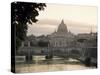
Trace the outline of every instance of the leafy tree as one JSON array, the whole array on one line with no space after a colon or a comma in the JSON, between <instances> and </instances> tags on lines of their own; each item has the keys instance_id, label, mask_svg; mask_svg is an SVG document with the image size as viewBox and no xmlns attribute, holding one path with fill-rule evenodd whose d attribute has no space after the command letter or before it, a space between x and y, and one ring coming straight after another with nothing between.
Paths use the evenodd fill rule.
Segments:
<instances>
[{"instance_id":1,"label":"leafy tree","mask_svg":"<svg viewBox=\"0 0 100 75\"><path fill-rule=\"evenodd\" d=\"M77 41L81 43L82 43L87 39L78 39Z\"/></svg>"},{"instance_id":2,"label":"leafy tree","mask_svg":"<svg viewBox=\"0 0 100 75\"><path fill-rule=\"evenodd\" d=\"M28 27L28 24L32 24L34 21L34 23L38 21L36 18L36 16L40 15L39 14L39 11L44 10L44 8L47 6L43 3L34 3L20 2L14 2L12 3L11 4L11 25L14 26L15 26L16 34L16 46L17 50L18 48L21 44L22 41L25 40Z\"/></svg>"},{"instance_id":3,"label":"leafy tree","mask_svg":"<svg viewBox=\"0 0 100 75\"><path fill-rule=\"evenodd\" d=\"M49 42L47 41L40 40L38 43L38 46L43 47L48 47Z\"/></svg>"}]
</instances>

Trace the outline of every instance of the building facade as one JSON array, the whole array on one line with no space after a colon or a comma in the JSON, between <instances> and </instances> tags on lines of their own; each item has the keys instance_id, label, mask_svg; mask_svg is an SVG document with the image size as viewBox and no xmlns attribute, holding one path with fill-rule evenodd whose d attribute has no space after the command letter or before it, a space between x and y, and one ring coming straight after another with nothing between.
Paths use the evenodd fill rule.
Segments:
<instances>
[{"instance_id":1,"label":"building facade","mask_svg":"<svg viewBox=\"0 0 100 75\"><path fill-rule=\"evenodd\" d=\"M57 31L56 31L50 35L48 36L49 40L49 51L51 51L56 54L57 53L64 53L62 54L67 53L68 53L70 49L71 50L74 49L76 45L75 42L76 44L75 39L76 36L67 29L67 25L65 24L63 20L62 20L58 27Z\"/></svg>"},{"instance_id":2,"label":"building facade","mask_svg":"<svg viewBox=\"0 0 100 75\"><path fill-rule=\"evenodd\" d=\"M94 54L92 53L95 53L96 56L97 51L96 53L97 49L97 33L93 33L92 30L90 33L78 34L76 35L70 32L70 30L68 30L67 26L64 22L63 20L62 20L57 29L57 31L56 31L51 34L46 36L42 35L38 37L34 36L35 35L28 36L28 37L23 43L22 41L22 45L20 49L19 47L19 54L21 50L22 51L24 51L20 53L22 53L27 52L25 53L30 53L26 51L33 51L33 53L37 53L42 54L44 52L49 54L50 53L56 55L60 55L58 54L64 55L75 54L81 56L79 55L84 56L89 56L89 54L86 54L92 52L91 56L92 55ZM39 50L39 47L43 47L41 48ZM32 49L30 50L27 49ZM96 51L94 52L92 51ZM47 44L49 45L46 45ZM46 48L43 48L44 47Z\"/></svg>"}]
</instances>

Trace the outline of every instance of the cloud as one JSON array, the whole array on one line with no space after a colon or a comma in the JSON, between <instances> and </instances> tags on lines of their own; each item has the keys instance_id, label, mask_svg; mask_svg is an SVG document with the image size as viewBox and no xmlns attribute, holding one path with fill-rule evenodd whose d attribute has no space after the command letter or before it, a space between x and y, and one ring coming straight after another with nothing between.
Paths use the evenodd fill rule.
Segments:
<instances>
[{"instance_id":1,"label":"cloud","mask_svg":"<svg viewBox=\"0 0 100 75\"><path fill-rule=\"evenodd\" d=\"M54 19L41 19L35 24L39 24L43 25L47 24L52 25L58 25L59 23L59 21Z\"/></svg>"},{"instance_id":2,"label":"cloud","mask_svg":"<svg viewBox=\"0 0 100 75\"><path fill-rule=\"evenodd\" d=\"M65 20L64 21L64 22L67 26L72 27L76 27L74 28L79 27L77 28L81 27L83 28L92 27L96 27L96 25L93 25L80 22L76 21L68 20L69 19ZM48 25L53 25L54 27L54 25L58 26L61 22L61 21L53 19L41 19L35 24Z\"/></svg>"}]
</instances>

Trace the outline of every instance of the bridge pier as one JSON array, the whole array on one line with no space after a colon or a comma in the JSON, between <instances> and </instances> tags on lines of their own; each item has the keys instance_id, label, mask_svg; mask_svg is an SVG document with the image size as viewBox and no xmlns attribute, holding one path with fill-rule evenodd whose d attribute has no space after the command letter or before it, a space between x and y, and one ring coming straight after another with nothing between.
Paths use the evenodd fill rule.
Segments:
<instances>
[{"instance_id":1,"label":"bridge pier","mask_svg":"<svg viewBox=\"0 0 100 75\"><path fill-rule=\"evenodd\" d=\"M32 55L26 55L26 62L28 63L32 63Z\"/></svg>"},{"instance_id":2,"label":"bridge pier","mask_svg":"<svg viewBox=\"0 0 100 75\"><path fill-rule=\"evenodd\" d=\"M46 55L45 58L48 59L52 59L53 57L53 55Z\"/></svg>"}]
</instances>

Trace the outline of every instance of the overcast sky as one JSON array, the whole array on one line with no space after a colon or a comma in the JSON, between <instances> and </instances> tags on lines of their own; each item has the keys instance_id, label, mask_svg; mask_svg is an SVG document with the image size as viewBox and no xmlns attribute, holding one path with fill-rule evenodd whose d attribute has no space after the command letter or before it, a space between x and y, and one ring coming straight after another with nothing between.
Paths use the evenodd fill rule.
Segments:
<instances>
[{"instance_id":1,"label":"overcast sky","mask_svg":"<svg viewBox=\"0 0 100 75\"><path fill-rule=\"evenodd\" d=\"M89 33L91 30L92 27L92 31L95 32L97 31L97 7L91 6L83 6L69 5L53 4L46 4L47 6L44 11L40 11L39 14L39 16L37 18L39 21L36 23L32 25L27 26L29 27L28 30L28 35L32 35L31 34L38 36L43 34L46 35L51 33L55 31L55 29L56 31L59 24L60 24L62 19L63 19L65 23L67 26L68 30L72 31L71 32L76 34L81 33Z\"/></svg>"}]
</instances>

